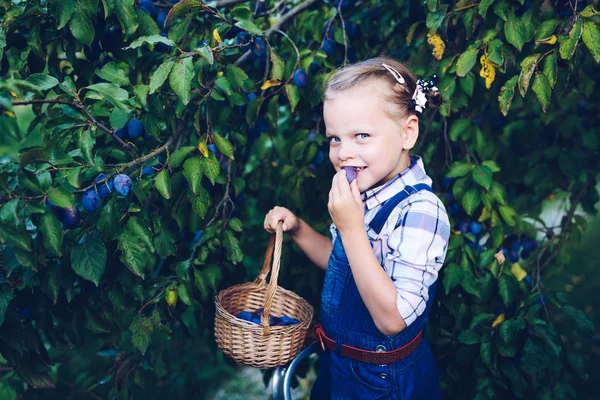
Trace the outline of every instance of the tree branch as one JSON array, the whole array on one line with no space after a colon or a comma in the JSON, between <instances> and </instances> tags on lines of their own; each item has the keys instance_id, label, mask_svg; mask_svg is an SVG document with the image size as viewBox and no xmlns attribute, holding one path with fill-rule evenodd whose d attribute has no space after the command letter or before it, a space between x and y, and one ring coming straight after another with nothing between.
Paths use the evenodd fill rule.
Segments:
<instances>
[{"instance_id":1,"label":"tree branch","mask_svg":"<svg viewBox=\"0 0 600 400\"><path fill-rule=\"evenodd\" d=\"M101 130L107 133L113 137L120 145L126 149L131 152L134 157L138 157L138 154L134 147L124 141L119 137L116 134L113 130L109 129L98 121L81 103L75 103L67 101L54 99L43 99L39 100L35 100L19 101L11 103L14 105L21 105L44 104L58 104L67 105L78 110L84 114L85 114L89 121L95 125Z\"/></svg>"}]
</instances>

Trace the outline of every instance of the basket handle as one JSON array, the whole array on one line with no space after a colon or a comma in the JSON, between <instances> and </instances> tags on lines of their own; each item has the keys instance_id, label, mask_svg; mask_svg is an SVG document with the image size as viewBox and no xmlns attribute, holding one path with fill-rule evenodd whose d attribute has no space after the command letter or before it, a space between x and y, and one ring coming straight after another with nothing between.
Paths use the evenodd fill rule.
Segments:
<instances>
[{"instance_id":1,"label":"basket handle","mask_svg":"<svg viewBox=\"0 0 600 400\"><path fill-rule=\"evenodd\" d=\"M280 266L280 262L283 238L283 221L278 221L275 235L271 235L269 243L266 252L262 269L254 283L261 285L264 285L271 265L270 265L274 255L271 277L268 286L263 309L263 313L261 316L261 325L263 328L265 334L270 334L270 329L269 318L270 312L277 287L277 282Z\"/></svg>"}]
</instances>

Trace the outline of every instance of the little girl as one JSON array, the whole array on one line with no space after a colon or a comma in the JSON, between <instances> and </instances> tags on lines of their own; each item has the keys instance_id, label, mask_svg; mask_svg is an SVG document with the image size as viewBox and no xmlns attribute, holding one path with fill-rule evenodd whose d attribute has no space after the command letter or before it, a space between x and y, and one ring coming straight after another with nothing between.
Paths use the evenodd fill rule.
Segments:
<instances>
[{"instance_id":1,"label":"little girl","mask_svg":"<svg viewBox=\"0 0 600 400\"><path fill-rule=\"evenodd\" d=\"M274 232L278 221L283 221L283 228L314 263L326 271L321 300L320 319L315 327L324 352L320 356L319 375L311 394L311 399L440 399L440 388L433 356L423 332L434 297L436 280L445 258L450 231L449 221L443 204L431 189L432 180L426 174L421 157L409 155L420 133L417 114L440 105L442 96L431 81L418 80L402 63L381 56L348 66L335 72L326 83L324 94L324 119L330 144L329 157L336 171L329 194L328 208L333 222L331 228L332 240L320 234L286 208L276 206L265 216L264 227L269 232Z\"/></svg>"}]
</instances>

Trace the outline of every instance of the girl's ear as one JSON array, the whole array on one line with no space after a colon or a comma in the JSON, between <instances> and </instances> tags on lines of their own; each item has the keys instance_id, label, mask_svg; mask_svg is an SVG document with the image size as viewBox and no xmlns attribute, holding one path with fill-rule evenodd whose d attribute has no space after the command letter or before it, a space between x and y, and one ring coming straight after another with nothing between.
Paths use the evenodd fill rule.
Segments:
<instances>
[{"instance_id":1,"label":"girl's ear","mask_svg":"<svg viewBox=\"0 0 600 400\"><path fill-rule=\"evenodd\" d=\"M419 121L417 116L413 115L409 115L405 120L403 126L402 134L403 144L403 149L409 150L413 148L417 140L419 132Z\"/></svg>"}]
</instances>

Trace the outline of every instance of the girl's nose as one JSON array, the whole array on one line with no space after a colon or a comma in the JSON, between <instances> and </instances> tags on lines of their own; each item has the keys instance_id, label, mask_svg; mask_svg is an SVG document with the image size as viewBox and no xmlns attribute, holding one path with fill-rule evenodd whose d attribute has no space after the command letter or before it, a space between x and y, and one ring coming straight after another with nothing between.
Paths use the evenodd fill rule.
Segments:
<instances>
[{"instance_id":1,"label":"girl's nose","mask_svg":"<svg viewBox=\"0 0 600 400\"><path fill-rule=\"evenodd\" d=\"M343 161L349 159L354 158L355 156L355 150L352 144L348 143L346 144L340 144L338 155L338 158Z\"/></svg>"}]
</instances>

